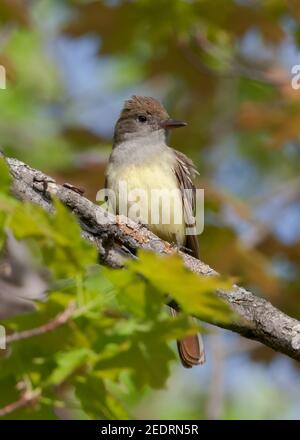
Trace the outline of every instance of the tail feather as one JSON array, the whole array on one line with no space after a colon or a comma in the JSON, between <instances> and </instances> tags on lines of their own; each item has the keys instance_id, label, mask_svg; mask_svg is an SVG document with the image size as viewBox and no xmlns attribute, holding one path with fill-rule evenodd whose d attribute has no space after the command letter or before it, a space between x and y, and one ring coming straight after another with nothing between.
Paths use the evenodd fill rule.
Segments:
<instances>
[{"instance_id":1,"label":"tail feather","mask_svg":"<svg viewBox=\"0 0 300 440\"><path fill-rule=\"evenodd\" d=\"M205 353L203 341L202 337L200 334L185 336L182 340L177 341L178 353L183 366L186 368L191 368L194 366L203 364L205 361ZM174 318L177 314L177 311L171 308L171 313Z\"/></svg>"},{"instance_id":2,"label":"tail feather","mask_svg":"<svg viewBox=\"0 0 300 440\"><path fill-rule=\"evenodd\" d=\"M183 340L177 341L178 352L182 363L184 367L188 368L192 368L194 366L203 364L205 361L205 354L204 350L203 341L201 335L192 335L184 338Z\"/></svg>"}]
</instances>

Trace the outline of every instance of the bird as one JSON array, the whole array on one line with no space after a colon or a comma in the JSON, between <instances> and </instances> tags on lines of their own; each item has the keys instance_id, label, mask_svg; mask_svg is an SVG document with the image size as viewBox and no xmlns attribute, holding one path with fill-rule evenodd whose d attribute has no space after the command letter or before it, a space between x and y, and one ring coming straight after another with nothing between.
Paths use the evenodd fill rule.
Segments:
<instances>
[{"instance_id":1,"label":"bird","mask_svg":"<svg viewBox=\"0 0 300 440\"><path fill-rule=\"evenodd\" d=\"M138 220L145 224L152 232L162 239L174 243L179 247L184 247L194 258L199 258L199 249L197 235L186 235L186 220L194 210L195 200L195 187L192 180L197 172L192 161L185 155L169 146L167 141L169 131L173 129L186 126L186 122L172 119L164 107L157 99L150 97L133 95L130 99L126 100L115 125L112 150L109 158L105 180L105 187L108 191L108 199L111 203L117 215L122 214L120 207L127 203L126 216L136 221ZM158 221L152 221L153 215L150 202L145 210L141 209L138 217L131 200L123 200L134 190L143 191L143 198L149 199L155 190L171 191L173 197L170 203L170 219L168 223L161 221L162 211ZM179 356L183 366L188 368L205 363L205 356L204 347L201 335L194 334L183 338L177 342ZM125 195L120 190L120 182L126 183L127 191ZM182 214L182 222L176 222L175 218L178 214ZM177 311L171 307L171 314L176 317ZM185 190L190 190L191 196L187 196ZM115 196L114 201L110 195L112 191ZM161 204L158 209L162 209Z\"/></svg>"}]
</instances>

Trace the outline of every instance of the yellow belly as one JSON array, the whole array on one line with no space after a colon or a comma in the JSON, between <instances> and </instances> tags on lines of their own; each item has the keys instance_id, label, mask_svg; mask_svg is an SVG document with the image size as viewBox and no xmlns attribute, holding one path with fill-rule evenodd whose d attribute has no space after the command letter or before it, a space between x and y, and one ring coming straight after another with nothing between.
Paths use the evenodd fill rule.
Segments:
<instances>
[{"instance_id":1,"label":"yellow belly","mask_svg":"<svg viewBox=\"0 0 300 440\"><path fill-rule=\"evenodd\" d=\"M167 166L161 158L160 158L149 166L132 164L124 166L117 166L110 164L108 168L108 187L115 192L117 205L116 208L117 213L125 215L134 220L147 224L150 230L161 238L165 240L183 245L185 240L185 227L183 219L181 192L178 188L176 177L169 165ZM124 204L125 198L127 202L127 212L124 212ZM124 183L127 188L127 194L121 190L121 187L125 188Z\"/></svg>"}]
</instances>

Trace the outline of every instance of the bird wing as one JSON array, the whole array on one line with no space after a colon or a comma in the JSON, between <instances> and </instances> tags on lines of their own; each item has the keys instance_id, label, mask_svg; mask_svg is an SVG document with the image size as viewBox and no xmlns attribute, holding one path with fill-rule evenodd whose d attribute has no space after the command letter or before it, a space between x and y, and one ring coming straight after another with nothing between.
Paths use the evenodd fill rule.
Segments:
<instances>
[{"instance_id":1,"label":"bird wing","mask_svg":"<svg viewBox=\"0 0 300 440\"><path fill-rule=\"evenodd\" d=\"M195 214L196 204L196 189L193 183L193 179L198 173L193 162L185 155L183 153L173 149L176 157L176 162L174 168L174 173L175 173L182 196L183 207L184 213L184 217L186 221L186 226L193 226L194 222L193 219ZM185 246L192 256L199 259L199 246L198 242L197 235L186 235ZM183 191L187 189L191 191Z\"/></svg>"}]
</instances>

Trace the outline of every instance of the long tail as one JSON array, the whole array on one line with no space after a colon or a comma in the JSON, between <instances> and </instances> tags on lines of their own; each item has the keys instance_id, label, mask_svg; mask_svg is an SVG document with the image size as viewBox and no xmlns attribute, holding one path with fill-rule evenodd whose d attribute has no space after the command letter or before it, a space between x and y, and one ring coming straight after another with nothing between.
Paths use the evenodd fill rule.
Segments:
<instances>
[{"instance_id":1,"label":"long tail","mask_svg":"<svg viewBox=\"0 0 300 440\"><path fill-rule=\"evenodd\" d=\"M205 353L203 341L202 336L199 334L193 335L188 336L181 340L177 341L178 353L183 366L186 368L191 368L194 366L203 364L205 361ZM171 307L171 313L174 318L178 312Z\"/></svg>"}]
</instances>

